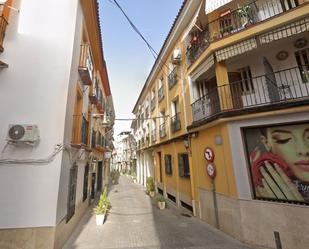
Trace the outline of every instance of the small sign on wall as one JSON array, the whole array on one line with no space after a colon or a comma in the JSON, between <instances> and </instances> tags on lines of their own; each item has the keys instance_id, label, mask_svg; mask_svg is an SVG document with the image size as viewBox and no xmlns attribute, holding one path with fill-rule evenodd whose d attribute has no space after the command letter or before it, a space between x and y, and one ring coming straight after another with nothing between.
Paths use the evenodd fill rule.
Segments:
<instances>
[{"instance_id":1,"label":"small sign on wall","mask_svg":"<svg viewBox=\"0 0 309 249\"><path fill-rule=\"evenodd\" d=\"M204 156L207 161L211 163L214 161L215 154L214 153L213 149L209 147L206 147L204 151Z\"/></svg>"}]
</instances>

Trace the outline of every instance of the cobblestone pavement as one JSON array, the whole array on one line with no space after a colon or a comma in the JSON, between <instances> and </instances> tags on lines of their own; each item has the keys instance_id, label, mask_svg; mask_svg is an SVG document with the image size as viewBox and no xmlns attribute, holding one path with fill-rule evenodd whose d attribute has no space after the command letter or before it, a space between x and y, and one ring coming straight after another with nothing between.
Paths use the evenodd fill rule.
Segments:
<instances>
[{"instance_id":1,"label":"cobblestone pavement","mask_svg":"<svg viewBox=\"0 0 309 249\"><path fill-rule=\"evenodd\" d=\"M193 217L187 217L182 215L182 211L170 205L168 209L160 210L152 203L150 199L144 192L141 186L132 183L131 179L122 176L118 185L111 186L109 196L112 206L112 208L103 226L96 226L95 221L95 216L91 214L91 209L86 213L64 247L64 249L119 249L131 248L146 249L203 249L259 249L245 245L215 229L203 222Z\"/></svg>"}]
</instances>

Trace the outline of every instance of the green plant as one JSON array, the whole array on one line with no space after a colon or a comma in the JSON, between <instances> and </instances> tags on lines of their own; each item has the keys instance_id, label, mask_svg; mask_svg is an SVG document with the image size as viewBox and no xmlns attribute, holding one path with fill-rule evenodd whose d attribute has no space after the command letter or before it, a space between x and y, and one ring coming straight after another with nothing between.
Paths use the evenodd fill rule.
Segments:
<instances>
[{"instance_id":1,"label":"green plant","mask_svg":"<svg viewBox=\"0 0 309 249\"><path fill-rule=\"evenodd\" d=\"M251 6L250 5L246 5L241 7L238 9L238 14L240 17L249 18L251 9Z\"/></svg>"},{"instance_id":2,"label":"green plant","mask_svg":"<svg viewBox=\"0 0 309 249\"><path fill-rule=\"evenodd\" d=\"M98 215L102 214L106 214L110 208L110 203L107 196L107 188L105 187L101 195L98 203L94 209L93 207L93 210L94 214L98 214Z\"/></svg>"},{"instance_id":3,"label":"green plant","mask_svg":"<svg viewBox=\"0 0 309 249\"><path fill-rule=\"evenodd\" d=\"M159 195L156 196L156 201L159 202L166 202L166 199L163 197L165 196L163 196L159 194Z\"/></svg>"},{"instance_id":4,"label":"green plant","mask_svg":"<svg viewBox=\"0 0 309 249\"><path fill-rule=\"evenodd\" d=\"M146 183L146 189L147 193L152 192L156 191L155 190L155 187L153 179L153 177L149 176L148 178L147 176Z\"/></svg>"}]
</instances>

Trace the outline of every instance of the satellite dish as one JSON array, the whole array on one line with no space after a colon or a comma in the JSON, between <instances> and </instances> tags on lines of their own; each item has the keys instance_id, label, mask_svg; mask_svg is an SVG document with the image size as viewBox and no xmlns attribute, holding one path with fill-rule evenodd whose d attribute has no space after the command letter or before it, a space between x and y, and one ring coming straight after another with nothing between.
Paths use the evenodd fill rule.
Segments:
<instances>
[{"instance_id":1,"label":"satellite dish","mask_svg":"<svg viewBox=\"0 0 309 249\"><path fill-rule=\"evenodd\" d=\"M8 0L0 0L0 5L4 5L7 1Z\"/></svg>"}]
</instances>

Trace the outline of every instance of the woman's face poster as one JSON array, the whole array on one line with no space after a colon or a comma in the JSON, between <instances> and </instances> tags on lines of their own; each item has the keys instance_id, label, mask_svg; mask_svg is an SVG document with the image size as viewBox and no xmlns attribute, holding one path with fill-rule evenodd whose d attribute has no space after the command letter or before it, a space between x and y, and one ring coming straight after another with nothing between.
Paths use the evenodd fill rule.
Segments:
<instances>
[{"instance_id":1,"label":"woman's face poster","mask_svg":"<svg viewBox=\"0 0 309 249\"><path fill-rule=\"evenodd\" d=\"M309 123L295 124L286 125L249 128L244 128L244 136L253 184L256 198L262 198L301 202L309 203Z\"/></svg>"}]
</instances>

